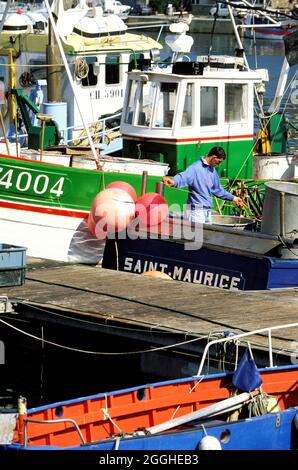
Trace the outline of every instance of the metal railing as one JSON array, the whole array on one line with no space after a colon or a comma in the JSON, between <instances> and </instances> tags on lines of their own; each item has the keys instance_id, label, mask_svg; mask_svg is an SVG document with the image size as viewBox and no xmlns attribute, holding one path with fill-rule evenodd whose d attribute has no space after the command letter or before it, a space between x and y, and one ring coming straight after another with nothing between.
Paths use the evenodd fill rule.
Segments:
<instances>
[{"instance_id":1,"label":"metal railing","mask_svg":"<svg viewBox=\"0 0 298 470\"><path fill-rule=\"evenodd\" d=\"M121 119L121 112L115 114L111 115L108 116L104 118L100 118L99 120L91 123L88 123L89 128L90 127L94 125L100 125L100 123L102 127L101 130L92 134L91 135L92 138L99 137L100 135L100 139L103 144L105 142L105 138L109 133L119 131L120 129L120 124L117 126L110 128L107 129L106 126L107 122L108 122L115 119ZM75 140L77 141L86 139L86 135L82 136L80 136L70 139L65 139L67 144ZM70 131L75 131L81 129L82 129L82 127L78 127L73 126L65 128L66 134Z\"/></svg>"},{"instance_id":2,"label":"metal railing","mask_svg":"<svg viewBox=\"0 0 298 470\"><path fill-rule=\"evenodd\" d=\"M229 335L229 336L211 341L207 344L204 350L198 371L196 375L198 376L202 375L202 371L205 364L205 361L211 347L216 344L229 342L255 335L262 333L267 333L268 337L268 347L269 363L269 367L274 367L273 359L272 342L272 331L283 329L292 328L298 328L298 323L290 323L292 324L279 325L260 329L249 332L238 334Z\"/></svg>"},{"instance_id":3,"label":"metal railing","mask_svg":"<svg viewBox=\"0 0 298 470\"><path fill-rule=\"evenodd\" d=\"M87 444L84 438L78 425L75 420L69 418L65 419L49 420L41 420L26 418L24 418L24 446L26 447L28 443L28 435L27 424L31 422L31 423L42 424L53 424L66 422L73 424L80 438L83 445Z\"/></svg>"}]
</instances>

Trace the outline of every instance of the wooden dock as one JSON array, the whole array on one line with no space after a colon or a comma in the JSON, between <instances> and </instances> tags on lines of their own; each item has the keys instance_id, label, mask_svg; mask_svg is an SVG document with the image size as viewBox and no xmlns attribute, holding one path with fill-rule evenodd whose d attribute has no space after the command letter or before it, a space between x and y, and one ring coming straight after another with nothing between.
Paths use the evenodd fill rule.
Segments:
<instances>
[{"instance_id":1,"label":"wooden dock","mask_svg":"<svg viewBox=\"0 0 298 470\"><path fill-rule=\"evenodd\" d=\"M205 337L213 330L227 330L240 333L281 324L298 323L298 289L290 289L246 292L242 291L230 291L193 284L103 269L99 266L75 265L36 259L29 259L27 269L25 285L18 287L0 289L0 294L6 294L10 300L22 306L22 318L57 323L57 318L53 316L54 312L63 312L63 323L72 322L78 318L88 320L84 328L103 329L107 330L107 325L129 325L132 338L160 345L170 344L179 341ZM289 330L279 330L274 336L273 346L280 350L291 351L297 349L298 328ZM202 351L199 342L193 341L184 346L184 350L194 352ZM260 349L266 348L268 343L266 336L258 335L254 340ZM115 328L113 334L121 335L120 331ZM156 333L152 341L152 332ZM9 319L9 313L4 316Z\"/></svg>"}]
</instances>

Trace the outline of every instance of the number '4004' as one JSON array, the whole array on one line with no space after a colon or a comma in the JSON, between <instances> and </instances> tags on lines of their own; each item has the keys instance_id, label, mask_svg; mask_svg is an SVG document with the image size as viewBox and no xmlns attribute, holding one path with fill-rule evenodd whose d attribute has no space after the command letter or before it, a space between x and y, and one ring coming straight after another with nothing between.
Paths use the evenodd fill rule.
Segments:
<instances>
[{"instance_id":1,"label":"number '4004'","mask_svg":"<svg viewBox=\"0 0 298 470\"><path fill-rule=\"evenodd\" d=\"M57 197L63 196L63 187L65 178L61 177L51 186L50 180L47 174L43 174L33 175L29 172L25 171L20 172L17 177L14 183L13 179L14 171L13 169L8 169L0 178L0 185L6 189L8 189L14 185L17 190L21 192L25 192L31 189L36 195L41 195L47 192L53 194ZM0 175L5 169L0 167Z\"/></svg>"}]
</instances>

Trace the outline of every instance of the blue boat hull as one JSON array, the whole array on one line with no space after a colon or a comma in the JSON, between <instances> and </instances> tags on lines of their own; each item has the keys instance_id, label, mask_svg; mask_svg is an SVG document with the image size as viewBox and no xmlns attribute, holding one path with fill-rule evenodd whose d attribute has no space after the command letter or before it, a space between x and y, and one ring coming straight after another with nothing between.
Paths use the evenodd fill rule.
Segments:
<instances>
[{"instance_id":1,"label":"blue boat hull","mask_svg":"<svg viewBox=\"0 0 298 470\"><path fill-rule=\"evenodd\" d=\"M223 450L293 450L298 449L298 431L296 421L298 424L298 408L294 407L280 412L229 423L216 421L212 421L192 424L191 429L186 429L182 431L167 432L162 434L140 437L123 437L118 440L110 439L96 443L68 448L66 450L93 450L110 451L114 450L127 451L149 451L168 450L172 451L183 450L196 451L200 450L200 444L206 435L215 437ZM24 449L24 446L16 445L2 446L2 449L19 450L52 450L61 449L61 447L47 446L29 446Z\"/></svg>"},{"instance_id":2,"label":"blue boat hull","mask_svg":"<svg viewBox=\"0 0 298 470\"><path fill-rule=\"evenodd\" d=\"M161 271L167 274L175 280L202 284L208 286L234 290L261 290L275 288L298 287L298 259L283 259L267 256L247 256L228 252L218 251L204 247L197 250L185 250L184 244L170 240L140 239L132 240L127 238L116 240L107 240L104 254L103 263L104 268L120 270L139 274L149 271ZM114 247L117 242L117 249Z\"/></svg>"}]
</instances>

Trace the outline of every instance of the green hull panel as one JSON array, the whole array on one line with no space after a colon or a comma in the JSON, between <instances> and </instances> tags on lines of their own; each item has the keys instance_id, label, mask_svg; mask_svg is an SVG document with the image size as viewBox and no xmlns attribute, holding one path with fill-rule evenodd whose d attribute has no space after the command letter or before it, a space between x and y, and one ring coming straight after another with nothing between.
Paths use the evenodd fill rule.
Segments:
<instances>
[{"instance_id":1,"label":"green hull panel","mask_svg":"<svg viewBox=\"0 0 298 470\"><path fill-rule=\"evenodd\" d=\"M253 174L253 155L252 151L253 145L253 140L244 140L240 141L197 143L181 144L161 142L145 141L140 144L136 141L123 138L123 156L127 158L139 158L148 159L169 164L171 169L170 174L175 174L186 169L190 165L196 161L202 156L207 155L211 148L218 145L224 148L228 156L218 169L218 173L220 177L233 178L252 178ZM141 157L139 154L139 147L141 152Z\"/></svg>"},{"instance_id":2,"label":"green hull panel","mask_svg":"<svg viewBox=\"0 0 298 470\"><path fill-rule=\"evenodd\" d=\"M0 157L0 198L5 201L17 204L27 204L71 210L89 212L94 197L110 183L116 181L124 181L130 183L135 189L139 197L142 184L142 176L128 173L116 173L64 167L60 166L10 158ZM264 192L264 181L246 180L232 180L224 178L220 181L230 191L237 191L243 197L244 193L253 197L253 202L248 204L244 214L250 216L257 216L261 213L261 209ZM187 188L181 189L166 187L164 193L171 211L179 211L185 206L188 193ZM214 208L224 215L235 211L235 206L227 201L217 200L214 203ZM160 177L151 177L147 179L147 192L156 192L156 183L161 181Z\"/></svg>"},{"instance_id":3,"label":"green hull panel","mask_svg":"<svg viewBox=\"0 0 298 470\"><path fill-rule=\"evenodd\" d=\"M139 197L142 184L142 176L128 173L123 173L103 172L83 169L71 168L23 160L4 158L0 158L0 198L4 200L21 204L34 204L44 206L56 207L74 210L89 211L93 200L97 193L104 189L110 183L116 181L124 181L130 183L135 189ZM177 203L182 206L188 196L186 191L173 190L172 188L166 188L165 195L170 204ZM156 183L161 181L161 177L148 176L146 192L155 192L156 188Z\"/></svg>"}]
</instances>

